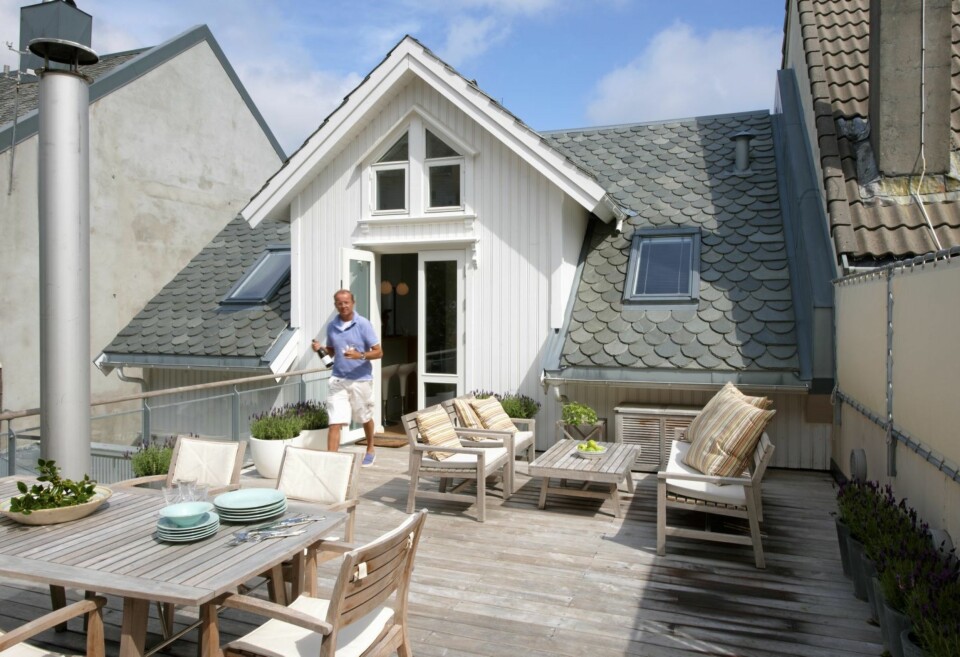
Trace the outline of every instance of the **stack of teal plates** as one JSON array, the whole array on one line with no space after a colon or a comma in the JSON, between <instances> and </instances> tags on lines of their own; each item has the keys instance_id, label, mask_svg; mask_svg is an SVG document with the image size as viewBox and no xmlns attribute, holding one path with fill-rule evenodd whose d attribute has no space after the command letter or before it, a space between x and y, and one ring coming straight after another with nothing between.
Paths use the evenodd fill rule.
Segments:
<instances>
[{"instance_id":1,"label":"stack of teal plates","mask_svg":"<svg viewBox=\"0 0 960 657\"><path fill-rule=\"evenodd\" d=\"M275 489L257 488L250 488L233 491L219 495L214 500L214 505L221 519L226 522L241 523L250 523L272 518L285 512L287 507L286 497L284 493Z\"/></svg>"},{"instance_id":2,"label":"stack of teal plates","mask_svg":"<svg viewBox=\"0 0 960 657\"><path fill-rule=\"evenodd\" d=\"M163 541L177 543L185 543L200 540L216 533L220 525L220 519L217 513L211 511L203 514L198 523L187 527L182 527L175 524L168 518L162 517L157 521L157 537Z\"/></svg>"}]
</instances>

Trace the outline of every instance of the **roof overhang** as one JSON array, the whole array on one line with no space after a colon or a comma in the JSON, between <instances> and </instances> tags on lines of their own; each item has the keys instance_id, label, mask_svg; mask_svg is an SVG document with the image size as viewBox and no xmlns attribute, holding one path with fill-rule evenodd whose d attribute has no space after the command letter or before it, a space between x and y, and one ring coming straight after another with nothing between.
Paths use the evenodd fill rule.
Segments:
<instances>
[{"instance_id":1,"label":"roof overhang","mask_svg":"<svg viewBox=\"0 0 960 657\"><path fill-rule=\"evenodd\" d=\"M728 382L734 383L738 388L792 393L807 393L810 389L810 382L801 380L793 372L779 371L728 371L647 369L625 368L591 368L571 367L560 370L544 371L541 380L544 386L557 386L573 383L589 385L636 388L715 391Z\"/></svg>"},{"instance_id":2,"label":"roof overhang","mask_svg":"<svg viewBox=\"0 0 960 657\"><path fill-rule=\"evenodd\" d=\"M135 367L147 369L199 369L245 371L259 371L265 373L279 373L288 370L295 361L299 349L298 340L301 331L296 328L288 328L283 330L264 356L239 357L223 356L136 354L102 352L93 362L104 375L108 375L115 369L123 367Z\"/></svg>"},{"instance_id":3,"label":"roof overhang","mask_svg":"<svg viewBox=\"0 0 960 657\"><path fill-rule=\"evenodd\" d=\"M323 123L320 127L263 186L240 212L252 227L269 218L289 221L289 208L295 197L309 185L348 139L379 111L392 90L406 84L412 76L419 77L476 123L489 132L579 204L605 221L622 218L623 211L607 194L594 177L547 144L539 134L524 124L476 86L440 60L412 37L406 36Z\"/></svg>"}]
</instances>

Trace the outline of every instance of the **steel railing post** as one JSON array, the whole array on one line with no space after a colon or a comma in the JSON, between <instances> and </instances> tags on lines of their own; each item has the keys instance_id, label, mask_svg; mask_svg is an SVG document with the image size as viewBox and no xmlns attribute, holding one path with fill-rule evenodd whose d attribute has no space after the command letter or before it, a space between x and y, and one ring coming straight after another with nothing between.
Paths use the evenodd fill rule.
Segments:
<instances>
[{"instance_id":1,"label":"steel railing post","mask_svg":"<svg viewBox=\"0 0 960 657\"><path fill-rule=\"evenodd\" d=\"M232 408L232 419L231 436L234 441L239 441L240 437L240 393L235 384L233 387L233 394L231 398Z\"/></svg>"},{"instance_id":2,"label":"steel railing post","mask_svg":"<svg viewBox=\"0 0 960 657\"><path fill-rule=\"evenodd\" d=\"M151 409L148 400L142 400L142 412L141 441L144 446L148 445L150 441L150 437L152 433L152 424Z\"/></svg>"}]
</instances>

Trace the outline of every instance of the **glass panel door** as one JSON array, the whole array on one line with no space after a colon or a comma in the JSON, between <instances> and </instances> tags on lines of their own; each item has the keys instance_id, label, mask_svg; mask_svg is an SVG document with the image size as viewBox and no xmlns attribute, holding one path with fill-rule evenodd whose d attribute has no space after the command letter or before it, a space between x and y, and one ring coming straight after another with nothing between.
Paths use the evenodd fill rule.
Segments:
<instances>
[{"instance_id":1,"label":"glass panel door","mask_svg":"<svg viewBox=\"0 0 960 657\"><path fill-rule=\"evenodd\" d=\"M355 299L355 312L371 321L377 334L381 338L379 328L380 324L379 311L375 305L374 286L375 255L371 252L344 248L342 254L341 287L352 292ZM364 439L362 425L352 422L342 435L340 441ZM379 361L373 361L374 399L380 399L380 390ZM375 424L381 423L379 403L374 414Z\"/></svg>"},{"instance_id":2,"label":"glass panel door","mask_svg":"<svg viewBox=\"0 0 960 657\"><path fill-rule=\"evenodd\" d=\"M455 252L422 252L419 259L419 294L418 367L419 400L423 400L420 407L427 407L463 393L464 303L463 293L464 265L464 252Z\"/></svg>"}]
</instances>

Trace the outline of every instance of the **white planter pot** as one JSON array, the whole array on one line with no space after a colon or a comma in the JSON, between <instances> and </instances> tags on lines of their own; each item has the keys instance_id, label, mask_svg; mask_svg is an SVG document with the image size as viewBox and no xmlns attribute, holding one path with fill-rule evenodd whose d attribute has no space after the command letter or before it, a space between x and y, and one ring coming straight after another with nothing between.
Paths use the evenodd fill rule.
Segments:
<instances>
[{"instance_id":1,"label":"white planter pot","mask_svg":"<svg viewBox=\"0 0 960 657\"><path fill-rule=\"evenodd\" d=\"M316 430L303 430L295 440L299 440L296 446L318 451L327 451L328 428Z\"/></svg>"},{"instance_id":2,"label":"white planter pot","mask_svg":"<svg viewBox=\"0 0 960 657\"><path fill-rule=\"evenodd\" d=\"M285 440L262 440L250 436L249 441L250 454L260 476L270 479L277 479L285 447L289 445L299 446L300 436Z\"/></svg>"}]
</instances>

